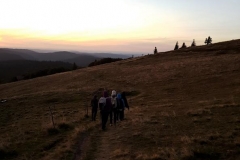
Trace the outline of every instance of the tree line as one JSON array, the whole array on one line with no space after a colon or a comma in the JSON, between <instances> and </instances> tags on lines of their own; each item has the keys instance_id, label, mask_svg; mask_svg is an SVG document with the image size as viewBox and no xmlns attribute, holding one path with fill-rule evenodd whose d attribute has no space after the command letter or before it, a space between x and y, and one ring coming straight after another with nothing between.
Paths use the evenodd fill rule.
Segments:
<instances>
[{"instance_id":1,"label":"tree line","mask_svg":"<svg viewBox=\"0 0 240 160\"><path fill-rule=\"evenodd\" d=\"M180 49L177 41L176 44L174 48L174 50L183 49L188 47L186 45L184 41L182 45L182 47L181 45ZM209 37L205 39L204 43L207 45L212 44L212 39L209 35ZM193 39L193 41L191 45L191 47L195 47L196 45L195 39Z\"/></svg>"},{"instance_id":2,"label":"tree line","mask_svg":"<svg viewBox=\"0 0 240 160\"><path fill-rule=\"evenodd\" d=\"M88 65L88 67L99 65L109 63L119 61L123 59L121 58L102 58L104 59L96 60Z\"/></svg>"}]
</instances>

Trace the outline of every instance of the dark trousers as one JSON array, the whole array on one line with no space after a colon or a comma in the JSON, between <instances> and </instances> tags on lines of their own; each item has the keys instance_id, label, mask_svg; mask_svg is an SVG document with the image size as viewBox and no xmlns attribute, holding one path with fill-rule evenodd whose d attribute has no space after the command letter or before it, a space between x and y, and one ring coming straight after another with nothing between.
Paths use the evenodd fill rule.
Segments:
<instances>
[{"instance_id":1,"label":"dark trousers","mask_svg":"<svg viewBox=\"0 0 240 160\"><path fill-rule=\"evenodd\" d=\"M109 113L110 119L110 124L112 124L113 120L115 125L116 125L116 121L119 120L119 114L117 110L115 109Z\"/></svg>"},{"instance_id":2,"label":"dark trousers","mask_svg":"<svg viewBox=\"0 0 240 160\"><path fill-rule=\"evenodd\" d=\"M116 108L114 111L113 109L114 120L114 124L115 126L118 119L119 121L119 112Z\"/></svg>"},{"instance_id":3,"label":"dark trousers","mask_svg":"<svg viewBox=\"0 0 240 160\"><path fill-rule=\"evenodd\" d=\"M119 117L121 121L124 119L124 110L120 110L122 111L119 111Z\"/></svg>"},{"instance_id":4,"label":"dark trousers","mask_svg":"<svg viewBox=\"0 0 240 160\"><path fill-rule=\"evenodd\" d=\"M109 112L101 112L102 117L101 115L102 119L102 130L105 130L106 128L106 124L108 120L108 118Z\"/></svg>"},{"instance_id":5,"label":"dark trousers","mask_svg":"<svg viewBox=\"0 0 240 160\"><path fill-rule=\"evenodd\" d=\"M93 108L92 109L92 121L96 121L97 109Z\"/></svg>"},{"instance_id":6,"label":"dark trousers","mask_svg":"<svg viewBox=\"0 0 240 160\"><path fill-rule=\"evenodd\" d=\"M112 124L113 116L114 112L113 114L113 111L110 111L109 115L110 119L110 124Z\"/></svg>"},{"instance_id":7,"label":"dark trousers","mask_svg":"<svg viewBox=\"0 0 240 160\"><path fill-rule=\"evenodd\" d=\"M116 121L120 121L121 119L121 112L123 111L117 110L116 111Z\"/></svg>"}]
</instances>

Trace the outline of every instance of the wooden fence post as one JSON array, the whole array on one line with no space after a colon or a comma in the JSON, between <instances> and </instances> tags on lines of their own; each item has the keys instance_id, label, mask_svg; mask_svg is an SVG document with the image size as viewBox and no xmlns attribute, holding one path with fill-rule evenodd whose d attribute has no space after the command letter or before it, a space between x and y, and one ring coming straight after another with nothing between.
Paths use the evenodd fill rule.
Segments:
<instances>
[{"instance_id":1,"label":"wooden fence post","mask_svg":"<svg viewBox=\"0 0 240 160\"><path fill-rule=\"evenodd\" d=\"M50 114L51 112L52 122L55 129L55 125L53 115L52 111L50 106L49 105Z\"/></svg>"}]
</instances>

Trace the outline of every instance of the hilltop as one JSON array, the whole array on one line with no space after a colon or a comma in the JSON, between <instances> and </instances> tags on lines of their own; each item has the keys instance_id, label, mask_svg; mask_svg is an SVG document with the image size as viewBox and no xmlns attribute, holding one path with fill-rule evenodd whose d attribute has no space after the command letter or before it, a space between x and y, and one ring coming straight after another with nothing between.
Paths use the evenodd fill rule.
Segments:
<instances>
[{"instance_id":1,"label":"hilltop","mask_svg":"<svg viewBox=\"0 0 240 160\"><path fill-rule=\"evenodd\" d=\"M210 45L184 49L129 59L116 62L34 79L0 85L0 99L7 99L6 103L0 103L0 124L1 128L0 137L1 142L0 149L0 155L5 155L6 159L28 159L83 159L145 159L182 159L186 160L197 159L240 159L240 132L240 96L240 40L234 40ZM104 132L100 131L99 121L93 122L84 117L86 109L94 93L101 94L102 88L113 89L127 92L130 106L130 110L126 112L126 120L118 123L116 127L107 126L108 130ZM49 106L53 109L57 133L51 133L52 126Z\"/></svg>"}]
</instances>

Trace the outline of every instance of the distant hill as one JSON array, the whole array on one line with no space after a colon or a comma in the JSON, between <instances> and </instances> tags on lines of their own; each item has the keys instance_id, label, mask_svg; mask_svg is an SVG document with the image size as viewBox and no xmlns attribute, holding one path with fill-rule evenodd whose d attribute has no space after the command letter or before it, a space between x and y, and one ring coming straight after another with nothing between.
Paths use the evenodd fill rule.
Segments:
<instances>
[{"instance_id":1,"label":"distant hill","mask_svg":"<svg viewBox=\"0 0 240 160\"><path fill-rule=\"evenodd\" d=\"M18 49L0 48L0 83L10 82L14 76L17 76L30 73L35 72L49 68L57 67L70 68L71 68L73 63L80 67L87 67L89 64L104 58L121 58L119 59L129 58L129 56L127 55L122 54L100 53L94 53L74 52L62 51L46 53L41 53L34 51L26 49Z\"/></svg>"},{"instance_id":2,"label":"distant hill","mask_svg":"<svg viewBox=\"0 0 240 160\"><path fill-rule=\"evenodd\" d=\"M4 61L19 60L24 60L24 58L18 55L4 52L3 52L1 53L0 54L0 61Z\"/></svg>"},{"instance_id":3,"label":"distant hill","mask_svg":"<svg viewBox=\"0 0 240 160\"><path fill-rule=\"evenodd\" d=\"M89 53L97 57L102 58L120 58L124 59L132 57L130 56L132 55L121 54L107 53Z\"/></svg>"},{"instance_id":4,"label":"distant hill","mask_svg":"<svg viewBox=\"0 0 240 160\"><path fill-rule=\"evenodd\" d=\"M26 49L16 49L0 48L0 61L23 60L27 60L46 61L60 61L72 63L76 63L78 66L85 67L89 65L92 61L98 60L102 58L120 58L125 59L130 57L131 56L122 54L102 53L94 53L76 52L60 51L56 52L42 53Z\"/></svg>"},{"instance_id":5,"label":"distant hill","mask_svg":"<svg viewBox=\"0 0 240 160\"><path fill-rule=\"evenodd\" d=\"M69 63L63 62L55 62L45 61L39 62L39 61L21 60L14 60L10 61L1 61L0 64L0 83L4 83L12 81L13 77L20 76L33 73L38 71L40 70L49 69L58 68L62 67L66 69L72 69L73 65Z\"/></svg>"},{"instance_id":6,"label":"distant hill","mask_svg":"<svg viewBox=\"0 0 240 160\"><path fill-rule=\"evenodd\" d=\"M35 55L40 54L38 53L30 50L24 49L12 49L4 48L0 48L0 61L11 60L37 60L35 57ZM15 57L10 56L12 55L15 55ZM11 58L6 58L6 57L10 57Z\"/></svg>"},{"instance_id":7,"label":"distant hill","mask_svg":"<svg viewBox=\"0 0 240 160\"><path fill-rule=\"evenodd\" d=\"M74 53L65 51L61 51L59 52L47 53L43 53L36 55L37 60L42 61L63 61L69 59L75 58L79 56L78 55Z\"/></svg>"},{"instance_id":8,"label":"distant hill","mask_svg":"<svg viewBox=\"0 0 240 160\"><path fill-rule=\"evenodd\" d=\"M93 55L78 55L77 57L69 59L63 60L65 62L71 63L75 63L79 66L81 67L85 67L87 66L94 61L97 60L98 60L102 58L91 56Z\"/></svg>"}]
</instances>

